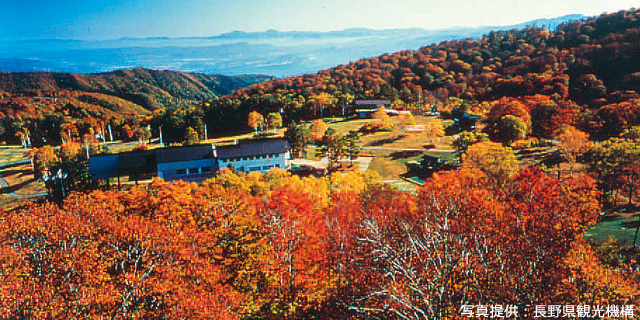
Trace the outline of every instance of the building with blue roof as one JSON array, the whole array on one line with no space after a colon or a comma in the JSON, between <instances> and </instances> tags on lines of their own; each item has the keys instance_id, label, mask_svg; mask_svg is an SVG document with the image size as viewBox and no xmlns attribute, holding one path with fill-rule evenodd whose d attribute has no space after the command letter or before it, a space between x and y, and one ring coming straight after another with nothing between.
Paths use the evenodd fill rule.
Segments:
<instances>
[{"instance_id":1,"label":"building with blue roof","mask_svg":"<svg viewBox=\"0 0 640 320\"><path fill-rule=\"evenodd\" d=\"M92 156L89 161L89 166L92 180L115 178L123 176L132 177L136 180L140 178L160 177L167 181L181 180L188 181L201 181L215 176L217 172L232 165L237 171L252 172L266 172L272 168L289 169L290 151L291 147L285 139L265 139L248 141L228 146L202 145L171 147L140 151L135 151L111 155Z\"/></svg>"}]
</instances>

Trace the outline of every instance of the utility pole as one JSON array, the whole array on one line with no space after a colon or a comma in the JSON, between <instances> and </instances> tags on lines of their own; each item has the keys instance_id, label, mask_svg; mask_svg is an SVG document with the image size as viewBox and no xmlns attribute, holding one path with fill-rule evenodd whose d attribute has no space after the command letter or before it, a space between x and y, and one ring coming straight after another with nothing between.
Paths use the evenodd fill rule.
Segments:
<instances>
[{"instance_id":1,"label":"utility pole","mask_svg":"<svg viewBox=\"0 0 640 320\"><path fill-rule=\"evenodd\" d=\"M159 129L159 135L161 147L165 146L163 144L162 126L160 126Z\"/></svg>"},{"instance_id":2,"label":"utility pole","mask_svg":"<svg viewBox=\"0 0 640 320\"><path fill-rule=\"evenodd\" d=\"M209 140L208 139L208 135L207 126L206 122L204 125L204 129L205 141Z\"/></svg>"},{"instance_id":3,"label":"utility pole","mask_svg":"<svg viewBox=\"0 0 640 320\"><path fill-rule=\"evenodd\" d=\"M64 175L60 169L57 175L60 181L61 188L62 192L62 199L64 199L66 197L64 185L63 180L64 179L68 176L67 175L65 172Z\"/></svg>"},{"instance_id":4,"label":"utility pole","mask_svg":"<svg viewBox=\"0 0 640 320\"><path fill-rule=\"evenodd\" d=\"M110 142L113 143L113 137L111 128L110 124L108 124L108 128L110 137Z\"/></svg>"}]
</instances>

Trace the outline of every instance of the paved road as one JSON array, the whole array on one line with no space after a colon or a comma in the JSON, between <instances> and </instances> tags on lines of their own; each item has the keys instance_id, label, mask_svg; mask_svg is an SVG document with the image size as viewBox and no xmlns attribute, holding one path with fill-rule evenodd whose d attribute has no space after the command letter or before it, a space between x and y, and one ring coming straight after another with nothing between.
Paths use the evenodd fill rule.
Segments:
<instances>
[{"instance_id":1,"label":"paved road","mask_svg":"<svg viewBox=\"0 0 640 320\"><path fill-rule=\"evenodd\" d=\"M435 149L413 148L403 148L387 147L367 146L363 146L365 147L361 147L361 149L370 150L380 150L397 151L418 152L434 152L449 153L453 153L457 152L457 150L451 149Z\"/></svg>"},{"instance_id":2,"label":"paved road","mask_svg":"<svg viewBox=\"0 0 640 320\"><path fill-rule=\"evenodd\" d=\"M101 141L100 144L103 145L109 147L107 148L124 146L130 145L139 144L139 141L135 140L136 141L123 142L119 141L112 142L108 142L104 144ZM160 139L158 138L152 138L147 144L159 143Z\"/></svg>"},{"instance_id":3,"label":"paved road","mask_svg":"<svg viewBox=\"0 0 640 320\"><path fill-rule=\"evenodd\" d=\"M306 165L311 166L317 169L323 169L327 168L328 164L328 159L329 158L325 157L318 161L306 159L294 159L290 160L290 162L293 166L293 164L298 165Z\"/></svg>"},{"instance_id":4,"label":"paved road","mask_svg":"<svg viewBox=\"0 0 640 320\"><path fill-rule=\"evenodd\" d=\"M439 149L431 148L433 149L417 148L402 148L392 147L370 146L363 146L359 148L365 150L386 150L391 151L424 152L433 152L450 153L454 153L458 151L459 150L451 149ZM317 146L313 145L311 145L307 147L313 148L317 148Z\"/></svg>"},{"instance_id":5,"label":"paved road","mask_svg":"<svg viewBox=\"0 0 640 320\"><path fill-rule=\"evenodd\" d=\"M290 160L290 164L303 165L307 165L315 168L316 169L326 169L328 166L328 159L329 158L325 157L318 161L306 159L294 159ZM359 157L353 162L359 162L360 171L366 171L374 157Z\"/></svg>"}]
</instances>

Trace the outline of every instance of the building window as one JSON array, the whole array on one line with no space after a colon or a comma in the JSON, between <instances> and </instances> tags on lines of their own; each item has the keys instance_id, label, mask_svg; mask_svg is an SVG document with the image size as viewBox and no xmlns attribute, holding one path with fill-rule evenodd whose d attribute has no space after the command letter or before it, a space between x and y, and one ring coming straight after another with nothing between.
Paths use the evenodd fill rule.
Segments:
<instances>
[{"instance_id":1,"label":"building window","mask_svg":"<svg viewBox=\"0 0 640 320\"><path fill-rule=\"evenodd\" d=\"M201 170L202 173L208 173L212 172L212 167L202 167Z\"/></svg>"},{"instance_id":2,"label":"building window","mask_svg":"<svg viewBox=\"0 0 640 320\"><path fill-rule=\"evenodd\" d=\"M199 168L189 168L188 171L189 174L198 174L199 172Z\"/></svg>"},{"instance_id":3,"label":"building window","mask_svg":"<svg viewBox=\"0 0 640 320\"><path fill-rule=\"evenodd\" d=\"M276 168L280 168L280 165L278 164L275 165Z\"/></svg>"},{"instance_id":4,"label":"building window","mask_svg":"<svg viewBox=\"0 0 640 320\"><path fill-rule=\"evenodd\" d=\"M255 167L250 167L249 171L253 172L254 171L260 171L261 169L261 167L259 166Z\"/></svg>"},{"instance_id":5,"label":"building window","mask_svg":"<svg viewBox=\"0 0 640 320\"><path fill-rule=\"evenodd\" d=\"M176 170L176 175L186 175L187 173L186 169L178 169L180 170Z\"/></svg>"},{"instance_id":6,"label":"building window","mask_svg":"<svg viewBox=\"0 0 640 320\"><path fill-rule=\"evenodd\" d=\"M270 165L267 166L263 166L262 169L263 170L268 170L274 167Z\"/></svg>"}]
</instances>

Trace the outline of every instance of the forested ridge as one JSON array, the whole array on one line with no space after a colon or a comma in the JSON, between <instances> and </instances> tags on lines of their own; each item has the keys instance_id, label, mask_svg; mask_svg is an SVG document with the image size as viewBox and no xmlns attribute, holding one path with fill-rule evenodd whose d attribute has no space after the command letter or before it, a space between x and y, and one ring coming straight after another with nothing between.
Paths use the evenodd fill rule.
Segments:
<instances>
[{"instance_id":1,"label":"forested ridge","mask_svg":"<svg viewBox=\"0 0 640 320\"><path fill-rule=\"evenodd\" d=\"M103 132L108 123L114 128L135 127L155 110L174 109L192 106L204 100L215 99L236 89L270 79L266 76L248 75L232 77L168 71L160 71L138 68L97 74L48 73L41 72L19 73L0 73L0 138L4 142L17 143L19 133L28 132L36 146L40 145L45 141L55 144L61 144L60 129L65 124L86 129L78 134L86 134L91 127L94 132ZM122 138L128 135L118 128L115 132L115 138Z\"/></svg>"},{"instance_id":2,"label":"forested ridge","mask_svg":"<svg viewBox=\"0 0 640 320\"><path fill-rule=\"evenodd\" d=\"M137 68L128 70L119 70L111 72L90 74L54 73L37 72L21 73L0 73L0 91L16 94L34 92L54 93L60 90L72 90L106 94L128 100L150 110L184 106L188 106L207 99L211 99L222 96L240 88L270 79L266 76L239 76L233 77L171 71L165 71Z\"/></svg>"},{"instance_id":3,"label":"forested ridge","mask_svg":"<svg viewBox=\"0 0 640 320\"><path fill-rule=\"evenodd\" d=\"M283 106L295 112L310 115L318 100L327 107L326 113L338 113L343 104L358 99L392 99L399 108L406 107L445 105L453 99L463 99L465 111L490 110L483 103L492 103L505 97L520 100L542 99L554 102L551 110L537 110L535 105L525 103L529 113L572 113L571 119L562 120L585 129L595 137L607 138L619 134L632 123L637 123L637 106L640 89L640 10L624 11L560 25L556 31L534 28L491 32L479 40L458 40L429 45L419 49L387 54L354 62L304 76L279 79L238 90L230 96L261 98L255 108L275 110ZM540 137L545 132L533 132Z\"/></svg>"}]
</instances>

